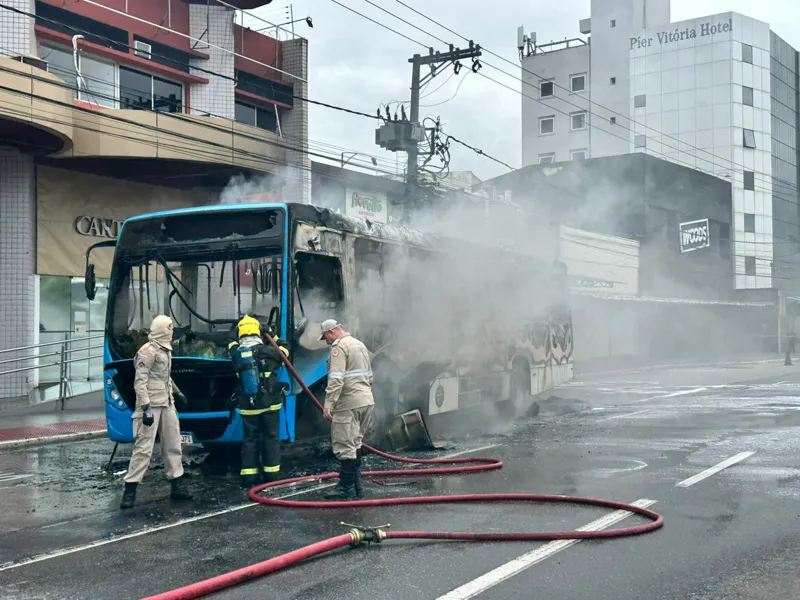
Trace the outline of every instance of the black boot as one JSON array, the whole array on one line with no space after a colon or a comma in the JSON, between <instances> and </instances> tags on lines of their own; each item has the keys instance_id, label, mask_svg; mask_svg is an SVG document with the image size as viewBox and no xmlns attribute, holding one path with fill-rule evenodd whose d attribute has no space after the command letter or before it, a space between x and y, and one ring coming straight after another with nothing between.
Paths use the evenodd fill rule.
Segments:
<instances>
[{"instance_id":1,"label":"black boot","mask_svg":"<svg viewBox=\"0 0 800 600\"><path fill-rule=\"evenodd\" d=\"M355 461L354 484L354 489L355 495L357 499L362 499L363 497L362 475L361 472L361 463L362 453L360 447L357 451L357 457Z\"/></svg>"},{"instance_id":2,"label":"black boot","mask_svg":"<svg viewBox=\"0 0 800 600\"><path fill-rule=\"evenodd\" d=\"M186 486L185 476L182 476L171 480L171 499L185 501L194 499Z\"/></svg>"},{"instance_id":3,"label":"black boot","mask_svg":"<svg viewBox=\"0 0 800 600\"><path fill-rule=\"evenodd\" d=\"M323 497L328 500L351 500L356 498L355 491L355 487L356 459L342 459L341 463L338 486L332 491Z\"/></svg>"},{"instance_id":4,"label":"black boot","mask_svg":"<svg viewBox=\"0 0 800 600\"><path fill-rule=\"evenodd\" d=\"M132 483L126 482L125 485L121 503L120 508L123 509L128 509L134 507L137 488L138 483Z\"/></svg>"}]
</instances>

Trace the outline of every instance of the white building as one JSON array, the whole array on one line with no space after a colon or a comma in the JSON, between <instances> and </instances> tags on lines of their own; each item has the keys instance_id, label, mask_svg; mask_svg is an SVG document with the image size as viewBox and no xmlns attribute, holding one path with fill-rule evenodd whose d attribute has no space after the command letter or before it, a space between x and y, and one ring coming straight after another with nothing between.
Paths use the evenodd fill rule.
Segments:
<instances>
[{"instance_id":1,"label":"white building","mask_svg":"<svg viewBox=\"0 0 800 600\"><path fill-rule=\"evenodd\" d=\"M791 257L800 252L797 176L798 53L763 22L731 12L671 24L669 0L591 0L591 18L580 21L580 31L589 37L538 45L536 33L519 37L523 82L522 119L522 165L641 152L646 152L732 181L735 270L734 284L737 289L781 287L800 276Z\"/></svg>"}]
</instances>

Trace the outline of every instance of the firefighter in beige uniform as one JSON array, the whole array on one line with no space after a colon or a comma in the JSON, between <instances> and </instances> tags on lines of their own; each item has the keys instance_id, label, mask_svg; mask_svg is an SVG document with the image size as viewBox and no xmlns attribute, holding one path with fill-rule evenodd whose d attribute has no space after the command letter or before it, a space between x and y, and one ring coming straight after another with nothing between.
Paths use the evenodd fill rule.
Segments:
<instances>
[{"instance_id":1,"label":"firefighter in beige uniform","mask_svg":"<svg viewBox=\"0 0 800 600\"><path fill-rule=\"evenodd\" d=\"M328 378L324 408L324 417L331 421L331 435L333 451L340 464L339 482L336 490L324 497L328 499L348 499L363 497L360 468L362 440L368 428L374 404L371 387L373 379L369 353L364 344L350 335L333 318L322 322L322 334L320 340L324 339L331 347L328 363Z\"/></svg>"},{"instance_id":2,"label":"firefighter in beige uniform","mask_svg":"<svg viewBox=\"0 0 800 600\"><path fill-rule=\"evenodd\" d=\"M171 498L178 500L188 500L192 498L185 485L178 414L174 403L176 399L185 407L186 399L172 380L171 375L173 324L168 316L160 315L155 317L151 325L147 343L139 349L134 359L135 373L134 389L136 394L136 409L132 417L135 442L128 469L124 478L125 488L121 505L122 510L134 506L137 487L149 467L156 436L160 437L162 456L167 477L171 482Z\"/></svg>"}]
</instances>

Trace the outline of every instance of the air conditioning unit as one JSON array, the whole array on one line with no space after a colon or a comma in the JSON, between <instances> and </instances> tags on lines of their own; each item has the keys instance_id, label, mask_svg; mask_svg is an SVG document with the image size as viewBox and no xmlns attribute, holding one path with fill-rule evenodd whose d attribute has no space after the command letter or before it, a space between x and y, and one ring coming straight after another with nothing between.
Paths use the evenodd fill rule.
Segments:
<instances>
[{"instance_id":1,"label":"air conditioning unit","mask_svg":"<svg viewBox=\"0 0 800 600\"><path fill-rule=\"evenodd\" d=\"M49 71L47 62L39 58L34 56L24 55L11 56L12 59L25 64L41 69L45 71Z\"/></svg>"},{"instance_id":2,"label":"air conditioning unit","mask_svg":"<svg viewBox=\"0 0 800 600\"><path fill-rule=\"evenodd\" d=\"M151 44L137 40L134 43L134 53L136 56L150 60L151 58L151 53L152 49Z\"/></svg>"}]
</instances>

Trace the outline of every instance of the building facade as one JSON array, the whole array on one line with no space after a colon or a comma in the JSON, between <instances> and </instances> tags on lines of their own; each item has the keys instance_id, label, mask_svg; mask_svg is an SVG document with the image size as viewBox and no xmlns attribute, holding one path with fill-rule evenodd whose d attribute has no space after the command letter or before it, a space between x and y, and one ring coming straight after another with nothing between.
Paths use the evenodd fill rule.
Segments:
<instances>
[{"instance_id":1,"label":"building facade","mask_svg":"<svg viewBox=\"0 0 800 600\"><path fill-rule=\"evenodd\" d=\"M524 165L638 152L652 155L729 180L733 187L732 224L733 285L738 289L777 288L793 292L800 284L797 255L800 251L797 176L798 53L763 22L732 12L675 23L670 22L670 0L591 0L591 18L581 21L581 32L590 36L566 43L537 45L527 35L520 49L526 97L522 106L522 145Z\"/></svg>"},{"instance_id":2,"label":"building facade","mask_svg":"<svg viewBox=\"0 0 800 600\"><path fill-rule=\"evenodd\" d=\"M733 191L730 181L642 153L599 158L530 166L482 183L487 187L510 192L511 198L533 220L560 224L560 260L565 261L572 299L576 363L596 360L629 366L643 360L727 357L742 353L778 349L777 293L770 289L733 290L731 275L735 264L731 249Z\"/></svg>"},{"instance_id":3,"label":"building facade","mask_svg":"<svg viewBox=\"0 0 800 600\"><path fill-rule=\"evenodd\" d=\"M67 338L88 338L102 333L105 310L103 285L109 276L111 253L105 249L93 254L101 290L90 303L82 290L86 251L91 244L116 237L122 220L144 212L220 202L220 192L239 178L259 179L261 188L273 190L276 198L294 202L310 201L310 166L307 153L308 107L296 97L306 98L307 40L298 38L283 42L235 24L235 9L222 4L177 0L147 0L103 6L83 2L65 3L58 0L9 0L0 11L0 264L0 349L24 348ZM39 384L58 379L57 368L34 368L53 361L31 358L37 350L3 353L4 360L17 360L12 373L0 374L0 400L29 399ZM70 369L74 384L87 383L101 367L94 342L86 340Z\"/></svg>"}]
</instances>

